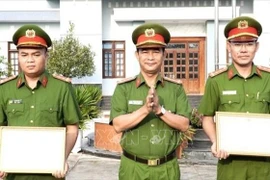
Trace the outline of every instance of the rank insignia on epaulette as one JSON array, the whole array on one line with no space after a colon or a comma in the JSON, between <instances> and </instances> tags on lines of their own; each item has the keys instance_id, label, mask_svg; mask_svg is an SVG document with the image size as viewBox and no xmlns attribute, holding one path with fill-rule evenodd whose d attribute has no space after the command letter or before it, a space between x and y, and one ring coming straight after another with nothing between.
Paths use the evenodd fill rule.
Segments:
<instances>
[{"instance_id":1,"label":"rank insignia on epaulette","mask_svg":"<svg viewBox=\"0 0 270 180\"><path fill-rule=\"evenodd\" d=\"M136 76L132 77L131 77L123 79L119 81L117 81L117 84L121 84L124 83L129 82L136 79Z\"/></svg>"},{"instance_id":2,"label":"rank insignia on epaulette","mask_svg":"<svg viewBox=\"0 0 270 180\"><path fill-rule=\"evenodd\" d=\"M210 77L213 77L217 75L227 71L229 69L226 67L224 68L222 68L210 73L209 74Z\"/></svg>"},{"instance_id":3,"label":"rank insignia on epaulette","mask_svg":"<svg viewBox=\"0 0 270 180\"><path fill-rule=\"evenodd\" d=\"M261 66L257 66L257 68L261 70L266 72L270 72L270 67Z\"/></svg>"},{"instance_id":4,"label":"rank insignia on epaulette","mask_svg":"<svg viewBox=\"0 0 270 180\"><path fill-rule=\"evenodd\" d=\"M53 77L57 79L61 80L65 82L71 83L72 82L71 78L66 77L62 75L57 74L53 74Z\"/></svg>"},{"instance_id":5,"label":"rank insignia on epaulette","mask_svg":"<svg viewBox=\"0 0 270 180\"><path fill-rule=\"evenodd\" d=\"M9 77L8 77L4 79L2 79L0 80L0 84L3 84L16 78L18 76L14 75Z\"/></svg>"},{"instance_id":6,"label":"rank insignia on epaulette","mask_svg":"<svg viewBox=\"0 0 270 180\"><path fill-rule=\"evenodd\" d=\"M172 79L167 77L163 77L163 79L177 84L182 84L182 81L179 79Z\"/></svg>"}]
</instances>

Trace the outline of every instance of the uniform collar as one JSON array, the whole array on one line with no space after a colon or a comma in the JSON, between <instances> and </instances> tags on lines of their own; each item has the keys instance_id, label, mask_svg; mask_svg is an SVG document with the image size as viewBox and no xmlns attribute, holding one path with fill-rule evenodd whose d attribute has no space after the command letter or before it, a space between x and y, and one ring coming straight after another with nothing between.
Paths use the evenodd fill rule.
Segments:
<instances>
[{"instance_id":1,"label":"uniform collar","mask_svg":"<svg viewBox=\"0 0 270 180\"><path fill-rule=\"evenodd\" d=\"M41 83L43 87L46 87L48 81L48 77L49 75L47 71L43 72L45 73L42 73L38 81L39 83L40 81L40 85ZM17 83L16 82L16 87L19 88L26 84L25 76L24 73L20 73L18 76Z\"/></svg>"},{"instance_id":2,"label":"uniform collar","mask_svg":"<svg viewBox=\"0 0 270 180\"><path fill-rule=\"evenodd\" d=\"M136 81L136 88L137 88L143 84L145 83L146 84L145 80L142 74L141 73L137 76ZM164 78L160 75L162 74L158 74L155 84L157 86L159 84L161 84L162 87L164 87Z\"/></svg>"},{"instance_id":3,"label":"uniform collar","mask_svg":"<svg viewBox=\"0 0 270 180\"><path fill-rule=\"evenodd\" d=\"M236 76L242 77L241 76L238 72L233 64L229 66L228 69L228 79L231 79ZM254 75L259 75L257 76L261 77L261 70L257 68L257 66L253 64L252 65L252 69L251 74L247 77L252 77Z\"/></svg>"}]
</instances>

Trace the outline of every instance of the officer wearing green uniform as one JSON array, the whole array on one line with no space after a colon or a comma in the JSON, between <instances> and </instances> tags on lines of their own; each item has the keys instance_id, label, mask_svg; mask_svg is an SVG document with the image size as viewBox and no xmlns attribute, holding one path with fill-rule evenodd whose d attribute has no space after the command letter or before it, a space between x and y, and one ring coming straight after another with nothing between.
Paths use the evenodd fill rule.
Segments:
<instances>
[{"instance_id":1,"label":"officer wearing green uniform","mask_svg":"<svg viewBox=\"0 0 270 180\"><path fill-rule=\"evenodd\" d=\"M262 27L258 21L250 17L245 16L241 16L230 21L225 28L224 32L227 39L227 49L232 58L232 64L225 68L221 69L209 74L205 89L205 93L199 106L199 111L203 116L203 127L213 144L212 143L211 149L214 156L219 158L217 172L217 180L270 180L270 164L269 159L265 157L261 157L234 155L230 155L224 150L217 152L216 145L216 131L213 117L216 111L241 112L252 113L264 113L269 114L270 110L270 88L269 84L270 80L270 69L265 67L254 65L253 60L259 45L257 41L262 31ZM239 133L241 133L241 129L239 129Z\"/></svg>"},{"instance_id":2,"label":"officer wearing green uniform","mask_svg":"<svg viewBox=\"0 0 270 180\"><path fill-rule=\"evenodd\" d=\"M22 71L18 76L13 76L0 81L0 103L1 107L0 112L0 124L10 126L44 127L66 127L66 161L75 143L78 132L78 122L81 117L80 111L76 101L72 86L69 79L62 76L49 74L45 69L46 61L48 57L47 50L50 47L52 43L50 38L44 30L35 25L29 24L21 27L16 31L13 37L14 44L17 45L19 64ZM64 178L68 169L67 161L66 163L64 172L58 171L52 174L23 174L15 173L9 174L0 171L0 177L10 180L47 180L64 179Z\"/></svg>"},{"instance_id":3,"label":"officer wearing green uniform","mask_svg":"<svg viewBox=\"0 0 270 180\"><path fill-rule=\"evenodd\" d=\"M180 138L180 133L187 130L189 123L189 118L191 113L191 109L183 87L180 80L175 80L164 77L160 74L162 63L165 57L165 46L170 40L170 33L166 28L158 24L146 23L134 29L132 36L133 41L137 49L135 53L140 65L140 72L137 76L123 80L118 83L111 100L111 107L110 120L116 132L123 132L121 140L121 144L123 151L119 173L119 180L140 180L144 179L157 180L179 180L180 176L180 172L178 162L175 154L175 150L181 142Z\"/></svg>"}]
</instances>

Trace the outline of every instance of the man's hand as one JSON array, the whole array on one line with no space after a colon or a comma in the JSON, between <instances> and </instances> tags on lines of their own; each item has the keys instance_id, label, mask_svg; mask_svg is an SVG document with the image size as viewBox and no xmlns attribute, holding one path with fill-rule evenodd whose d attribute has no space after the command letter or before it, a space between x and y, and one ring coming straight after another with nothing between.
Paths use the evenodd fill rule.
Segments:
<instances>
[{"instance_id":1,"label":"man's hand","mask_svg":"<svg viewBox=\"0 0 270 180\"><path fill-rule=\"evenodd\" d=\"M56 178L64 178L66 175L69 169L68 163L66 161L64 171L57 171L54 173L51 174Z\"/></svg>"},{"instance_id":2,"label":"man's hand","mask_svg":"<svg viewBox=\"0 0 270 180\"><path fill-rule=\"evenodd\" d=\"M7 173L2 171L0 171L0 178L3 179L7 176Z\"/></svg>"},{"instance_id":3,"label":"man's hand","mask_svg":"<svg viewBox=\"0 0 270 180\"><path fill-rule=\"evenodd\" d=\"M223 150L221 150L217 152L217 147L216 142L214 142L211 147L211 149L213 156L219 158L219 160L224 159L225 159L229 156L228 152L227 152Z\"/></svg>"},{"instance_id":4,"label":"man's hand","mask_svg":"<svg viewBox=\"0 0 270 180\"><path fill-rule=\"evenodd\" d=\"M154 112L156 115L160 110L160 108L158 96L154 87L151 87L148 92L148 94L146 98L146 102L145 105L149 113L150 112Z\"/></svg>"}]
</instances>

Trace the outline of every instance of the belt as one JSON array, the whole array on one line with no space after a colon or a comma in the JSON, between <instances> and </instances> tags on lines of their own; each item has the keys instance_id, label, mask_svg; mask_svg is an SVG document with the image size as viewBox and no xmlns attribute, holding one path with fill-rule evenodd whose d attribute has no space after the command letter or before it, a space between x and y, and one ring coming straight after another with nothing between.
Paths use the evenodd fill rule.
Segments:
<instances>
[{"instance_id":1,"label":"belt","mask_svg":"<svg viewBox=\"0 0 270 180\"><path fill-rule=\"evenodd\" d=\"M149 166L155 166L163 164L171 160L175 157L176 157L176 155L175 151L174 151L167 155L161 158L157 159L146 159L140 158L135 155L133 155L123 150L123 155L129 159L134 160L132 161L139 162L145 164L147 164Z\"/></svg>"}]
</instances>

